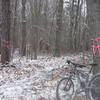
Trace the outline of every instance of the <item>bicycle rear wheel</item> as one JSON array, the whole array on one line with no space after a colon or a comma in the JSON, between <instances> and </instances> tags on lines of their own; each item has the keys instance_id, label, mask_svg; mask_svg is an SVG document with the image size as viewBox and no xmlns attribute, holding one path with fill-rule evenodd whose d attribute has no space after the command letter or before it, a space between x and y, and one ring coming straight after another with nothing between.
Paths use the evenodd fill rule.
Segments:
<instances>
[{"instance_id":1,"label":"bicycle rear wheel","mask_svg":"<svg viewBox=\"0 0 100 100\"><path fill-rule=\"evenodd\" d=\"M88 99L91 100L100 100L100 74L98 74L94 76L90 81L88 85L87 96Z\"/></svg>"},{"instance_id":2,"label":"bicycle rear wheel","mask_svg":"<svg viewBox=\"0 0 100 100\"><path fill-rule=\"evenodd\" d=\"M67 78L62 78L58 83L56 91L56 96L57 100L69 100L72 96L74 92L74 85L71 79Z\"/></svg>"}]
</instances>

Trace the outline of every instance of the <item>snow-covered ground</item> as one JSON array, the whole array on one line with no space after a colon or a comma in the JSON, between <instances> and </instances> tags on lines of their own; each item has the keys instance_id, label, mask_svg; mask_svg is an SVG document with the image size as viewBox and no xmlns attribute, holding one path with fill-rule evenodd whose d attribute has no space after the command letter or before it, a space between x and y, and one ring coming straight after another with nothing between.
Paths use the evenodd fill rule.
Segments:
<instances>
[{"instance_id":1,"label":"snow-covered ground","mask_svg":"<svg viewBox=\"0 0 100 100\"><path fill-rule=\"evenodd\" d=\"M56 100L56 88L58 80L60 80L62 76L63 78L65 74L65 64L67 68L69 66L66 63L67 60L80 61L80 55L74 56L76 55L71 55L69 56L63 56L58 58L49 56L40 56L39 55L38 60L31 60L24 58L20 59L15 57L11 63L12 63L17 67L13 68L14 67L9 68L9 67L1 69L0 72L0 100L45 100L43 99L38 99L45 96L46 100Z\"/></svg>"}]
</instances>

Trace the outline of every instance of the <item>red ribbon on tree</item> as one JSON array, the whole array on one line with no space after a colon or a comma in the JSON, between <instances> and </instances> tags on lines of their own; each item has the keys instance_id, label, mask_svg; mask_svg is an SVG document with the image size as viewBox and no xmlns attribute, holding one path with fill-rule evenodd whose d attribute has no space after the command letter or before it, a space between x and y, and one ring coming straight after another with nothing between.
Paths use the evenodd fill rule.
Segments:
<instances>
[{"instance_id":1,"label":"red ribbon on tree","mask_svg":"<svg viewBox=\"0 0 100 100\"><path fill-rule=\"evenodd\" d=\"M93 38L91 39L93 44L92 45L92 51L94 55L97 53L98 53L100 57L100 37L96 37L98 38Z\"/></svg>"},{"instance_id":2,"label":"red ribbon on tree","mask_svg":"<svg viewBox=\"0 0 100 100\"><path fill-rule=\"evenodd\" d=\"M3 47L9 49L10 48L9 43L9 41L7 40L3 40Z\"/></svg>"}]
</instances>

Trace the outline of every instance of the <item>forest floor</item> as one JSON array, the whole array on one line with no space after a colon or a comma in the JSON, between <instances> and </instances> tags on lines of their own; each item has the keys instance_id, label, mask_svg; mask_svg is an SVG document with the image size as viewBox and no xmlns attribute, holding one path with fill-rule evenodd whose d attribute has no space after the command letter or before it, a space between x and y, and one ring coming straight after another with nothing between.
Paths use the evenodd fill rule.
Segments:
<instances>
[{"instance_id":1,"label":"forest floor","mask_svg":"<svg viewBox=\"0 0 100 100\"><path fill-rule=\"evenodd\" d=\"M56 100L56 89L57 83L61 78L65 76L65 66L64 66L65 64L67 68L68 67L68 63L67 65L66 62L67 60L71 60L78 63L82 63L82 55L78 54L77 55L73 54L74 55L69 55L60 57L58 58L50 56L38 56L38 60L32 60L24 58L21 58L19 61L19 57L15 56L12 62L16 67L15 68L11 67L4 68L0 70L0 100ZM76 99L74 98L73 100L82 100L82 97L76 97Z\"/></svg>"}]
</instances>

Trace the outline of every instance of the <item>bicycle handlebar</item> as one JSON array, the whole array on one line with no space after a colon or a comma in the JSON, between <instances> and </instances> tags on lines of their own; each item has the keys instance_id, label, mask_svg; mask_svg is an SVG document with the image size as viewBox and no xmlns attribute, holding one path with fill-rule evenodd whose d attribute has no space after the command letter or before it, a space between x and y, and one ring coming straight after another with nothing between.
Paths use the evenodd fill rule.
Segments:
<instances>
[{"instance_id":1,"label":"bicycle handlebar","mask_svg":"<svg viewBox=\"0 0 100 100\"><path fill-rule=\"evenodd\" d=\"M87 66L79 64L74 63L69 60L67 60L68 65L69 64L72 64L76 67L82 68Z\"/></svg>"}]
</instances>

